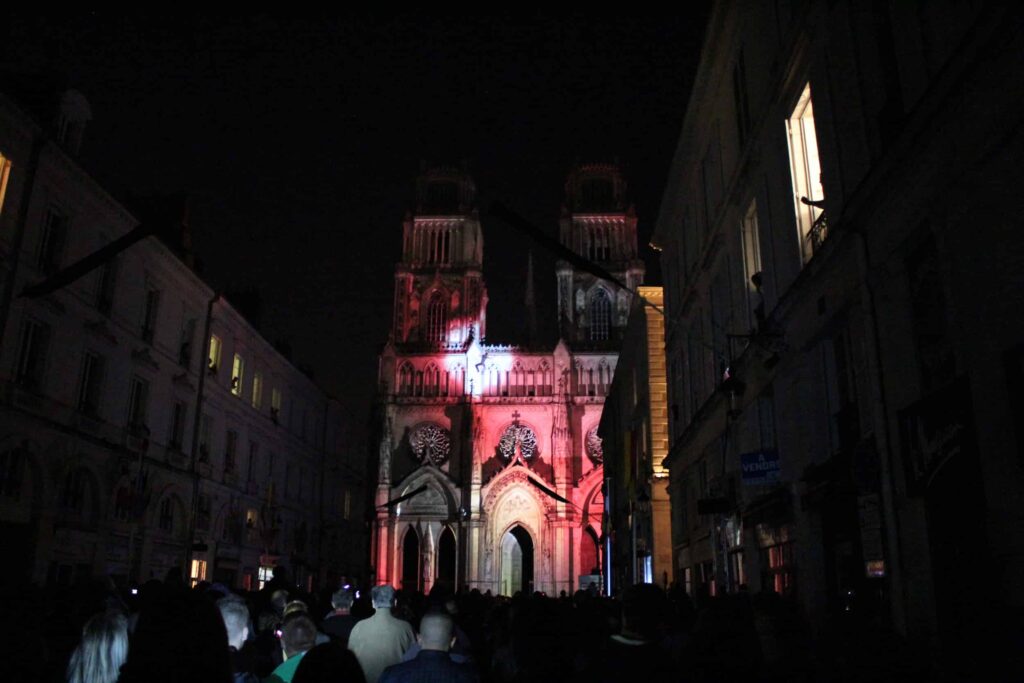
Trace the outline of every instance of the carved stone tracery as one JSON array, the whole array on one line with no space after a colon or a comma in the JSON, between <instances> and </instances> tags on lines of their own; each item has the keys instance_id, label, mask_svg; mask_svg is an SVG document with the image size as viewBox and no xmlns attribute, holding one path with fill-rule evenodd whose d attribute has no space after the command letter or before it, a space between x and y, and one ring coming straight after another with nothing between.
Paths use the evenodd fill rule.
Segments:
<instances>
[{"instance_id":1,"label":"carved stone tracery","mask_svg":"<svg viewBox=\"0 0 1024 683\"><path fill-rule=\"evenodd\" d=\"M416 427L409 436L409 441L413 452L419 461L425 464L432 464L438 467L446 462L450 453L450 435L448 431L435 424L428 423Z\"/></svg>"},{"instance_id":2,"label":"carved stone tracery","mask_svg":"<svg viewBox=\"0 0 1024 683\"><path fill-rule=\"evenodd\" d=\"M585 443L586 451L589 458L594 462L598 464L603 463L603 446L601 437L598 434L598 428L594 427L587 433Z\"/></svg>"}]
</instances>

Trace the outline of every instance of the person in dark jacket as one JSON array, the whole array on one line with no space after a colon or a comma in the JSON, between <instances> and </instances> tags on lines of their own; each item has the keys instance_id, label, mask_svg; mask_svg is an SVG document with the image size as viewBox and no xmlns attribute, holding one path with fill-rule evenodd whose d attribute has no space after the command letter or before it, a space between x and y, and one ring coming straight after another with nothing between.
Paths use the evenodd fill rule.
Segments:
<instances>
[{"instance_id":1,"label":"person in dark jacket","mask_svg":"<svg viewBox=\"0 0 1024 683\"><path fill-rule=\"evenodd\" d=\"M425 615L421 621L418 641L422 650L414 659L388 667L380 677L379 683L433 683L438 682L475 683L479 680L475 670L470 665L454 663L449 655L449 650L454 640L454 623L450 615L442 611L434 611Z\"/></svg>"},{"instance_id":2,"label":"person in dark jacket","mask_svg":"<svg viewBox=\"0 0 1024 683\"><path fill-rule=\"evenodd\" d=\"M331 602L334 610L325 617L321 625L321 630L329 636L332 640L347 648L349 635L358 619L350 613L351 608L354 601L351 591L343 588L333 594Z\"/></svg>"}]
</instances>

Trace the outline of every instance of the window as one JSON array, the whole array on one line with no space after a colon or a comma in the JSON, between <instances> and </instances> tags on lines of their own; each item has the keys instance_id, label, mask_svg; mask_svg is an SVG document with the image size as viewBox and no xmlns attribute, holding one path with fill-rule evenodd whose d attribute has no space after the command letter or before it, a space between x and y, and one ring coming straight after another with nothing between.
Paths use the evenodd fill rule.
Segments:
<instances>
[{"instance_id":1,"label":"window","mask_svg":"<svg viewBox=\"0 0 1024 683\"><path fill-rule=\"evenodd\" d=\"M22 448L16 447L0 453L0 496L16 500L20 498L23 483L26 460L25 452Z\"/></svg>"},{"instance_id":2,"label":"window","mask_svg":"<svg viewBox=\"0 0 1024 683\"><path fill-rule=\"evenodd\" d=\"M426 322L427 320L426 339L430 342L443 342L447 340L447 305L441 291L434 291L431 296L429 301Z\"/></svg>"},{"instance_id":3,"label":"window","mask_svg":"<svg viewBox=\"0 0 1024 683\"><path fill-rule=\"evenodd\" d=\"M182 326L181 335L179 342L178 362L181 367L188 368L191 360L193 343L197 322L196 318L187 318Z\"/></svg>"},{"instance_id":4,"label":"window","mask_svg":"<svg viewBox=\"0 0 1024 683\"><path fill-rule=\"evenodd\" d=\"M824 199L810 85L807 83L791 115L787 120L787 133L789 145L794 202L802 256L805 261L809 260L825 238L827 230L822 207Z\"/></svg>"},{"instance_id":5,"label":"window","mask_svg":"<svg viewBox=\"0 0 1024 683\"><path fill-rule=\"evenodd\" d=\"M346 489L343 493L343 519L348 520L350 519L351 511L351 492Z\"/></svg>"},{"instance_id":6,"label":"window","mask_svg":"<svg viewBox=\"0 0 1024 683\"><path fill-rule=\"evenodd\" d=\"M141 336L144 341L148 342L152 342L154 336L160 298L160 291L149 286L146 291L143 314L143 318L141 324Z\"/></svg>"},{"instance_id":7,"label":"window","mask_svg":"<svg viewBox=\"0 0 1024 683\"><path fill-rule=\"evenodd\" d=\"M0 213L2 213L5 195L11 167L11 162L0 152Z\"/></svg>"},{"instance_id":8,"label":"window","mask_svg":"<svg viewBox=\"0 0 1024 683\"><path fill-rule=\"evenodd\" d=\"M278 422L280 414L282 402L282 395L280 390L276 388L272 389L271 408L271 416L275 424Z\"/></svg>"},{"instance_id":9,"label":"window","mask_svg":"<svg viewBox=\"0 0 1024 683\"><path fill-rule=\"evenodd\" d=\"M204 414L201 419L199 441L199 462L209 462L209 457L212 446L212 433L213 421L211 415Z\"/></svg>"},{"instance_id":10,"label":"window","mask_svg":"<svg viewBox=\"0 0 1024 683\"><path fill-rule=\"evenodd\" d=\"M48 275L57 271L60 266L60 261L63 251L68 229L68 218L53 208L49 208L44 219L42 234L37 254L37 266L43 273Z\"/></svg>"},{"instance_id":11,"label":"window","mask_svg":"<svg viewBox=\"0 0 1024 683\"><path fill-rule=\"evenodd\" d=\"M244 360L240 355L236 353L233 358L231 386L231 393L239 397L242 395L242 390L244 379Z\"/></svg>"},{"instance_id":12,"label":"window","mask_svg":"<svg viewBox=\"0 0 1024 683\"><path fill-rule=\"evenodd\" d=\"M258 452L258 444L253 441L249 441L249 448L247 474L246 480L250 483L254 481L255 473L256 460Z\"/></svg>"},{"instance_id":13,"label":"window","mask_svg":"<svg viewBox=\"0 0 1024 683\"><path fill-rule=\"evenodd\" d=\"M760 282L761 276L761 264L756 201L752 202L743 219L741 227L743 262L744 289L746 296L749 329L754 330L758 329L765 316L764 303Z\"/></svg>"},{"instance_id":14,"label":"window","mask_svg":"<svg viewBox=\"0 0 1024 683\"><path fill-rule=\"evenodd\" d=\"M162 531L169 533L173 532L174 528L174 505L171 498L167 497L160 502L158 525Z\"/></svg>"},{"instance_id":15,"label":"window","mask_svg":"<svg viewBox=\"0 0 1024 683\"><path fill-rule=\"evenodd\" d=\"M744 51L741 47L733 72L733 90L737 130L740 147L744 146L750 126L749 108L748 106Z\"/></svg>"},{"instance_id":16,"label":"window","mask_svg":"<svg viewBox=\"0 0 1024 683\"><path fill-rule=\"evenodd\" d=\"M262 399L263 383L262 374L258 371L254 373L252 388L252 406L259 411L262 407Z\"/></svg>"},{"instance_id":17,"label":"window","mask_svg":"<svg viewBox=\"0 0 1024 683\"><path fill-rule=\"evenodd\" d=\"M33 320L27 320L23 329L18 363L15 375L16 382L27 390L41 390L50 335L50 330L47 325Z\"/></svg>"},{"instance_id":18,"label":"window","mask_svg":"<svg viewBox=\"0 0 1024 683\"><path fill-rule=\"evenodd\" d=\"M173 407L169 438L169 444L170 448L181 451L182 447L186 421L187 417L187 407L185 403L180 401L176 401Z\"/></svg>"},{"instance_id":19,"label":"window","mask_svg":"<svg viewBox=\"0 0 1024 683\"><path fill-rule=\"evenodd\" d=\"M87 351L84 356L77 400L77 410L86 415L93 416L97 415L100 394L104 371L104 358Z\"/></svg>"},{"instance_id":20,"label":"window","mask_svg":"<svg viewBox=\"0 0 1024 683\"><path fill-rule=\"evenodd\" d=\"M200 559L193 559L191 562L191 585L193 588L201 581L205 581L207 572L207 561Z\"/></svg>"},{"instance_id":21,"label":"window","mask_svg":"<svg viewBox=\"0 0 1024 683\"><path fill-rule=\"evenodd\" d=\"M413 394L413 385L414 371L412 365L405 361L399 369L399 382L398 395L409 396Z\"/></svg>"},{"instance_id":22,"label":"window","mask_svg":"<svg viewBox=\"0 0 1024 683\"><path fill-rule=\"evenodd\" d=\"M132 377L130 385L128 411L128 429L134 432L149 431L146 425L148 402L148 394L149 384L147 381L137 377Z\"/></svg>"},{"instance_id":23,"label":"window","mask_svg":"<svg viewBox=\"0 0 1024 683\"><path fill-rule=\"evenodd\" d=\"M285 498L290 500L292 492L292 463L286 463L285 482Z\"/></svg>"},{"instance_id":24,"label":"window","mask_svg":"<svg viewBox=\"0 0 1024 683\"><path fill-rule=\"evenodd\" d=\"M80 514L83 511L86 493L86 473L84 469L80 468L76 468L69 472L64 479L60 494L60 506L63 511Z\"/></svg>"},{"instance_id":25,"label":"window","mask_svg":"<svg viewBox=\"0 0 1024 683\"><path fill-rule=\"evenodd\" d=\"M269 453L267 463L268 465L266 478L272 487L273 482L274 472L274 461L275 457L273 453Z\"/></svg>"},{"instance_id":26,"label":"window","mask_svg":"<svg viewBox=\"0 0 1024 683\"><path fill-rule=\"evenodd\" d=\"M273 567L269 566L261 565L258 570L258 578L259 590L262 590L265 584L269 582L273 577Z\"/></svg>"},{"instance_id":27,"label":"window","mask_svg":"<svg viewBox=\"0 0 1024 683\"><path fill-rule=\"evenodd\" d=\"M99 270L95 301L95 305L98 311L104 314L109 314L112 308L115 293L115 289L117 270L117 261L114 256L104 263Z\"/></svg>"},{"instance_id":28,"label":"window","mask_svg":"<svg viewBox=\"0 0 1024 683\"><path fill-rule=\"evenodd\" d=\"M610 335L611 315L611 301L605 289L598 287L591 300L590 311L590 323L589 328L591 341L603 341L608 340Z\"/></svg>"},{"instance_id":29,"label":"window","mask_svg":"<svg viewBox=\"0 0 1024 683\"><path fill-rule=\"evenodd\" d=\"M221 356L222 346L221 340L216 335L212 335L210 341L208 359L208 368L212 375L213 373L215 376L219 368Z\"/></svg>"},{"instance_id":30,"label":"window","mask_svg":"<svg viewBox=\"0 0 1024 683\"><path fill-rule=\"evenodd\" d=\"M236 430L229 429L226 433L224 468L224 473L230 473L235 472L237 460L237 452L238 434Z\"/></svg>"}]
</instances>

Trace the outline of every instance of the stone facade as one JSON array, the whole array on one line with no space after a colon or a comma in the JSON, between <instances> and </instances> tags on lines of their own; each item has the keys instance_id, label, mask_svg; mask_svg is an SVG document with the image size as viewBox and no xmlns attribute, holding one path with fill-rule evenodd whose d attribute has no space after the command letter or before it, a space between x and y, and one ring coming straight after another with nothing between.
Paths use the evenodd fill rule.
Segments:
<instances>
[{"instance_id":1,"label":"stone facade","mask_svg":"<svg viewBox=\"0 0 1024 683\"><path fill-rule=\"evenodd\" d=\"M41 297L18 297L19 292L130 232L140 221L82 170L61 131L72 130L76 144L84 129L74 126L40 127L7 98L0 98L0 162L5 168L0 223L4 296L0 358L0 539L15 574L58 586L87 576L110 576L122 583L163 577L172 567L235 586L257 586L261 567L284 562L302 582L317 572L356 575L365 567L358 554L348 557L342 550L364 547L360 497L362 468L343 439L341 407L270 345L224 298L218 296L188 265L187 241L145 238L78 279ZM179 213L177 228L188 237Z\"/></svg>"},{"instance_id":2,"label":"stone facade","mask_svg":"<svg viewBox=\"0 0 1024 683\"><path fill-rule=\"evenodd\" d=\"M897 632L934 650L952 668L973 648L998 640L985 635L1001 610L1019 610L1024 595L1020 408L1014 396L1020 371L1024 285L1016 189L1021 184L1021 104L1012 85L1024 74L1018 7L937 2L914 8L905 5L810 1L778 3L716 3L656 229L665 274L672 448L668 458L677 579L695 593L771 590L794 602L818 633L850 617Z\"/></svg>"},{"instance_id":3,"label":"stone facade","mask_svg":"<svg viewBox=\"0 0 1024 683\"><path fill-rule=\"evenodd\" d=\"M601 446L596 434L605 395L612 380L625 318L617 309L619 292L562 262L558 268L563 337L553 349L541 350L484 343L487 295L481 271L483 243L472 180L460 170L439 169L426 173L418 182L416 212L405 222L402 259L396 268L395 324L380 363L383 429L380 445L374 561L378 581L427 592L437 583L509 594L522 590L574 591L581 576L599 572L603 512ZM638 283L643 271L636 257L635 221L624 201L624 183L614 166L583 166L570 176L562 242L594 257L624 280Z\"/></svg>"}]
</instances>

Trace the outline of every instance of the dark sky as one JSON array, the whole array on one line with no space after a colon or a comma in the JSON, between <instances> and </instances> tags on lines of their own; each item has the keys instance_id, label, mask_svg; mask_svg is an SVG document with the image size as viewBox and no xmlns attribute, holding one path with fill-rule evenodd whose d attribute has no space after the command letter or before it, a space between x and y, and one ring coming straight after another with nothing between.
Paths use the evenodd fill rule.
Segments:
<instances>
[{"instance_id":1,"label":"dark sky","mask_svg":"<svg viewBox=\"0 0 1024 683\"><path fill-rule=\"evenodd\" d=\"M252 17L143 17L96 13L55 18L12 17L0 42L4 69L20 73L57 72L90 99L94 118L86 132L82 163L116 196L184 191L191 199L193 237L207 280L217 287L256 288L263 298L261 330L268 339L289 339L295 361L312 366L317 382L363 415L374 390L376 355L388 332L394 263L399 256L401 221L412 197L414 179L421 162L467 163L481 192L502 200L554 234L566 175L575 160L618 160L624 167L640 220L641 244L647 244L681 124L703 31L704 13L682 16L501 16L479 19L404 16L291 19L264 15ZM485 272L490 294L488 342L516 341L523 326L522 279L529 244L518 234L484 214ZM537 295L542 314L551 314L555 292L552 258L535 251ZM651 280L658 280L652 252L643 246Z\"/></svg>"}]
</instances>

